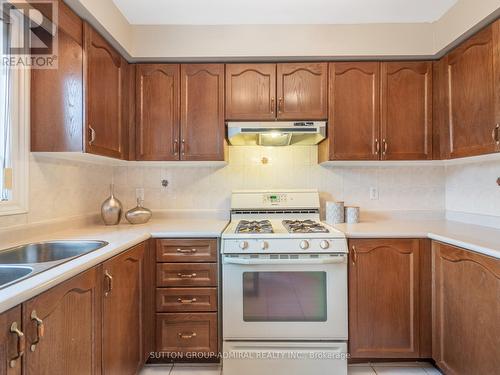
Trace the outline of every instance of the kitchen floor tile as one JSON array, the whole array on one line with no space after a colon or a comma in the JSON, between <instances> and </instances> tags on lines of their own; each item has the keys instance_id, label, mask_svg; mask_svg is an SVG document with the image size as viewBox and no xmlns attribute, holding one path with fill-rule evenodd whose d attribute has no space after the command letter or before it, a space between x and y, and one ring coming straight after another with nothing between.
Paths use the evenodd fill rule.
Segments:
<instances>
[{"instance_id":1,"label":"kitchen floor tile","mask_svg":"<svg viewBox=\"0 0 500 375\"><path fill-rule=\"evenodd\" d=\"M376 374L374 370L370 366L366 365L361 366L356 364L355 366L349 365L348 370L348 375L374 375Z\"/></svg>"},{"instance_id":2,"label":"kitchen floor tile","mask_svg":"<svg viewBox=\"0 0 500 375\"><path fill-rule=\"evenodd\" d=\"M221 366L212 366L208 365L200 366L195 366L181 365L175 364L169 375L221 375Z\"/></svg>"},{"instance_id":3,"label":"kitchen floor tile","mask_svg":"<svg viewBox=\"0 0 500 375\"><path fill-rule=\"evenodd\" d=\"M408 366L403 367L391 366L387 366L373 365L373 369L374 369L376 374L385 375L427 375L426 371L422 367Z\"/></svg>"},{"instance_id":4,"label":"kitchen floor tile","mask_svg":"<svg viewBox=\"0 0 500 375\"><path fill-rule=\"evenodd\" d=\"M430 367L424 367L424 371L429 375L441 375L442 373L436 368L432 366Z\"/></svg>"},{"instance_id":5,"label":"kitchen floor tile","mask_svg":"<svg viewBox=\"0 0 500 375\"><path fill-rule=\"evenodd\" d=\"M146 365L141 371L138 375L169 375L173 366L171 365Z\"/></svg>"}]
</instances>

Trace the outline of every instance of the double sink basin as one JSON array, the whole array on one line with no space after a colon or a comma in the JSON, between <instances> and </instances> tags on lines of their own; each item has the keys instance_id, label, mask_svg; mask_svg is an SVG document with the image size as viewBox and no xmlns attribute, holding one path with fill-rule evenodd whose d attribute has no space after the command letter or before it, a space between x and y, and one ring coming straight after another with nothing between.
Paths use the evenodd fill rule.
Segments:
<instances>
[{"instance_id":1,"label":"double sink basin","mask_svg":"<svg viewBox=\"0 0 500 375\"><path fill-rule=\"evenodd\" d=\"M32 276L78 257L84 255L108 245L106 241L82 240L69 240L67 241L52 241L27 244L7 249L0 251L0 289L4 288Z\"/></svg>"}]
</instances>

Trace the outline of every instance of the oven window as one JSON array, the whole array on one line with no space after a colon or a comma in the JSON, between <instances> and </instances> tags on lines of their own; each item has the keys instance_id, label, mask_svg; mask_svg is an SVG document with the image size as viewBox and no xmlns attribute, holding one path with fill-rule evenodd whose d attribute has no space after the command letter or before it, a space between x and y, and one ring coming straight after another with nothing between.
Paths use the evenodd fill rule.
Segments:
<instances>
[{"instance_id":1,"label":"oven window","mask_svg":"<svg viewBox=\"0 0 500 375\"><path fill-rule=\"evenodd\" d=\"M281 321L294 322L306 321L317 322L327 321L326 280L326 272L243 272L243 320L247 322L277 322Z\"/></svg>"}]
</instances>

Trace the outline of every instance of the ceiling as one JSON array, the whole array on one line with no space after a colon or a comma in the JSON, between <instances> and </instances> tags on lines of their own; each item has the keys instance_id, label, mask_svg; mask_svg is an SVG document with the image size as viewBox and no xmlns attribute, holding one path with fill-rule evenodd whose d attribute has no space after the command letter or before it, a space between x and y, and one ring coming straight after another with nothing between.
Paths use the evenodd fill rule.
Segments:
<instances>
[{"instance_id":1,"label":"ceiling","mask_svg":"<svg viewBox=\"0 0 500 375\"><path fill-rule=\"evenodd\" d=\"M264 24L349 24L372 23L410 23L433 22L438 19L455 4L458 0L244 0L113 0L130 24L145 25L211 25Z\"/></svg>"}]
</instances>

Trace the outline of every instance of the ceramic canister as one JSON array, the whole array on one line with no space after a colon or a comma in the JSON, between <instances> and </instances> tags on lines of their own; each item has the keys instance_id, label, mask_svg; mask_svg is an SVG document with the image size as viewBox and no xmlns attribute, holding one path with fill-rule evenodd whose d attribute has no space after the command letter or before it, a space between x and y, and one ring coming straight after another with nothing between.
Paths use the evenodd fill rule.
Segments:
<instances>
[{"instance_id":1,"label":"ceramic canister","mask_svg":"<svg viewBox=\"0 0 500 375\"><path fill-rule=\"evenodd\" d=\"M346 223L351 224L359 223L360 209L359 207L353 206L347 206L346 208L345 206L345 211Z\"/></svg>"},{"instance_id":2,"label":"ceramic canister","mask_svg":"<svg viewBox=\"0 0 500 375\"><path fill-rule=\"evenodd\" d=\"M327 201L325 205L326 217L326 222L331 225L335 224L344 223L344 202Z\"/></svg>"}]
</instances>

